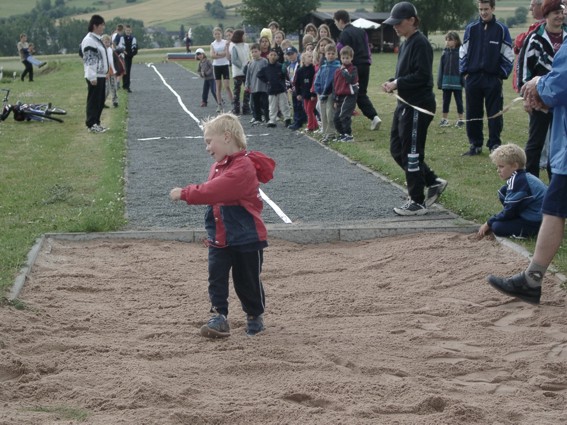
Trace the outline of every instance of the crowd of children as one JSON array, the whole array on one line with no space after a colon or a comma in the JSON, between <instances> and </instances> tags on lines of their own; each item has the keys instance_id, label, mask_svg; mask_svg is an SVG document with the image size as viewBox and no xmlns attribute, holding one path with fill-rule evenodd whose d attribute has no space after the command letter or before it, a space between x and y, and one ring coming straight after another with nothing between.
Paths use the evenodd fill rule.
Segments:
<instances>
[{"instance_id":1,"label":"crowd of children","mask_svg":"<svg viewBox=\"0 0 567 425\"><path fill-rule=\"evenodd\" d=\"M196 58L199 62L198 72L203 80L203 93L200 106L205 107L209 104L208 96L211 92L217 104L217 113L225 112L225 105L222 95L224 90L232 106L230 111L236 115L252 115L251 124L256 125L263 124L271 128L276 127L279 119L289 129L320 135L322 143L337 142L350 142L354 140L351 124L357 101L358 87L358 73L353 61L354 51L349 47L340 51L340 56L328 25L324 24L317 27L310 23L305 27L300 52L288 39L275 20L261 31L257 43L246 44L244 31L228 29L223 33L221 28L215 28L209 54L200 48L196 50ZM231 74L233 83L232 88L230 84Z\"/></svg>"}]
</instances>

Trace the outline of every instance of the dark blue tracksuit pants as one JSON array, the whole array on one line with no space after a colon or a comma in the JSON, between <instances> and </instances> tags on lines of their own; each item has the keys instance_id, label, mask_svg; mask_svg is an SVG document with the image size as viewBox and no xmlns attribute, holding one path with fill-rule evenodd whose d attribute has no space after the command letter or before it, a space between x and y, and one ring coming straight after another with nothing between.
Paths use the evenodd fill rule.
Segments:
<instances>
[{"instance_id":1,"label":"dark blue tracksuit pants","mask_svg":"<svg viewBox=\"0 0 567 425\"><path fill-rule=\"evenodd\" d=\"M482 148L484 143L483 128L484 122L482 119L484 115L484 107L486 107L486 118L490 117L503 110L503 103L502 80L496 76L483 73L469 74L465 80L466 104L466 116L467 120L473 120L466 123L467 134L471 147ZM488 119L488 125L489 135L487 143L487 148L492 149L502 144L500 136L503 128L503 117L500 116L496 118Z\"/></svg>"},{"instance_id":2,"label":"dark blue tracksuit pants","mask_svg":"<svg viewBox=\"0 0 567 425\"><path fill-rule=\"evenodd\" d=\"M256 316L263 314L265 305L265 297L260 275L263 262L263 249L246 252L242 252L232 247L222 248L209 247L209 260L208 264L209 274L209 296L212 306L217 312L226 316L228 315L229 281L229 276L231 269L234 288L236 293L246 314Z\"/></svg>"}]
</instances>

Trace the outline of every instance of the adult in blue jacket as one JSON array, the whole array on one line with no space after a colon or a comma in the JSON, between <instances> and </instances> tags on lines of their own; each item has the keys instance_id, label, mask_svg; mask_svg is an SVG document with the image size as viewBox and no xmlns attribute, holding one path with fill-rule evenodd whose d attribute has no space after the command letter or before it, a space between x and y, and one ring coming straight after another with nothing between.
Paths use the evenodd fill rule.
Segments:
<instances>
[{"instance_id":1,"label":"adult in blue jacket","mask_svg":"<svg viewBox=\"0 0 567 425\"><path fill-rule=\"evenodd\" d=\"M466 27L462 45L460 49L460 73L465 77L466 109L466 117L468 121L466 126L470 147L463 155L470 156L481 154L484 140L483 131L483 105L487 108L489 136L486 147L491 151L501 145L500 135L503 128L503 120L502 116L491 118L503 109L503 102L502 81L508 78L513 68L514 56L512 48L512 41L508 28L494 16L495 0L478 0L479 19L471 23Z\"/></svg>"},{"instance_id":2,"label":"adult in blue jacket","mask_svg":"<svg viewBox=\"0 0 567 425\"><path fill-rule=\"evenodd\" d=\"M521 92L524 98L525 111L553 109L553 117L550 136L550 162L552 173L551 181L542 205L543 220L538 234L535 251L528 268L524 271L508 278L490 275L486 278L492 286L503 293L533 304L539 304L541 295L541 288L543 277L562 243L567 212L567 82L565 76L567 72L567 44L564 43L554 58L552 70L544 76L536 76L524 85Z\"/></svg>"}]
</instances>

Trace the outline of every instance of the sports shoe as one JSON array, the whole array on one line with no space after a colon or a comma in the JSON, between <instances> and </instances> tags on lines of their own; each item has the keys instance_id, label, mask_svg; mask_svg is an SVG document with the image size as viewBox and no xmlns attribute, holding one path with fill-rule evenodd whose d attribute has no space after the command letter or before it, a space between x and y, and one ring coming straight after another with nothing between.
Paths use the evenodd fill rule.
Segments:
<instances>
[{"instance_id":1,"label":"sports shoe","mask_svg":"<svg viewBox=\"0 0 567 425\"><path fill-rule=\"evenodd\" d=\"M502 145L493 145L493 146L489 148L490 153L494 152L495 150L501 146Z\"/></svg>"},{"instance_id":2,"label":"sports shoe","mask_svg":"<svg viewBox=\"0 0 567 425\"><path fill-rule=\"evenodd\" d=\"M89 128L88 129L89 132L94 133L103 133L107 131L109 129L97 124L95 124Z\"/></svg>"},{"instance_id":3,"label":"sports shoe","mask_svg":"<svg viewBox=\"0 0 567 425\"><path fill-rule=\"evenodd\" d=\"M449 127L450 125L449 121L448 120L448 119L443 118L440 122L439 126L442 127Z\"/></svg>"},{"instance_id":4,"label":"sports shoe","mask_svg":"<svg viewBox=\"0 0 567 425\"><path fill-rule=\"evenodd\" d=\"M267 127L271 128L275 128L276 126L276 124L271 122L268 122Z\"/></svg>"},{"instance_id":5,"label":"sports shoe","mask_svg":"<svg viewBox=\"0 0 567 425\"><path fill-rule=\"evenodd\" d=\"M207 102L202 101L200 105L200 107L206 107L207 106Z\"/></svg>"},{"instance_id":6,"label":"sports shoe","mask_svg":"<svg viewBox=\"0 0 567 425\"><path fill-rule=\"evenodd\" d=\"M296 124L292 124L288 126L287 127L287 128L293 131L296 131L300 129L301 127L301 125Z\"/></svg>"},{"instance_id":7,"label":"sports shoe","mask_svg":"<svg viewBox=\"0 0 567 425\"><path fill-rule=\"evenodd\" d=\"M424 205L428 208L432 206L443 192L449 183L445 179L437 178L434 185L428 186L427 193Z\"/></svg>"},{"instance_id":8,"label":"sports shoe","mask_svg":"<svg viewBox=\"0 0 567 425\"><path fill-rule=\"evenodd\" d=\"M253 126L255 126L261 124L262 124L263 121L261 120L255 120L255 119L250 122Z\"/></svg>"},{"instance_id":9,"label":"sports shoe","mask_svg":"<svg viewBox=\"0 0 567 425\"><path fill-rule=\"evenodd\" d=\"M455 127L458 128L464 128L465 124L466 123L462 120L457 120L455 124Z\"/></svg>"},{"instance_id":10,"label":"sports shoe","mask_svg":"<svg viewBox=\"0 0 567 425\"><path fill-rule=\"evenodd\" d=\"M462 154L462 156L473 156L480 155L482 152L482 147L477 147L471 146L469 150Z\"/></svg>"},{"instance_id":11,"label":"sports shoe","mask_svg":"<svg viewBox=\"0 0 567 425\"><path fill-rule=\"evenodd\" d=\"M217 114L218 113L222 113L223 112L223 108L222 105L219 104L216 109Z\"/></svg>"},{"instance_id":12,"label":"sports shoe","mask_svg":"<svg viewBox=\"0 0 567 425\"><path fill-rule=\"evenodd\" d=\"M118 102L113 102L113 107L117 108L119 106Z\"/></svg>"},{"instance_id":13,"label":"sports shoe","mask_svg":"<svg viewBox=\"0 0 567 425\"><path fill-rule=\"evenodd\" d=\"M345 143L353 142L354 140L353 136L349 134L342 134L338 141L341 142L347 142Z\"/></svg>"},{"instance_id":14,"label":"sports shoe","mask_svg":"<svg viewBox=\"0 0 567 425\"><path fill-rule=\"evenodd\" d=\"M380 119L378 115L376 115L373 119L370 126L370 130L379 130L382 120Z\"/></svg>"},{"instance_id":15,"label":"sports shoe","mask_svg":"<svg viewBox=\"0 0 567 425\"><path fill-rule=\"evenodd\" d=\"M38 68L41 68L47 65L47 62L42 62L39 66Z\"/></svg>"},{"instance_id":16,"label":"sports shoe","mask_svg":"<svg viewBox=\"0 0 567 425\"><path fill-rule=\"evenodd\" d=\"M394 208L394 212L399 215L404 216L412 216L423 215L427 214L427 208L422 204L417 203L409 199L403 206Z\"/></svg>"},{"instance_id":17,"label":"sports shoe","mask_svg":"<svg viewBox=\"0 0 567 425\"><path fill-rule=\"evenodd\" d=\"M328 145L334 138L334 136L332 135L326 134L321 138L320 142L324 144L324 145Z\"/></svg>"},{"instance_id":18,"label":"sports shoe","mask_svg":"<svg viewBox=\"0 0 567 425\"><path fill-rule=\"evenodd\" d=\"M256 335L261 332L265 329L263 319L263 315L254 316L250 315L247 315L246 320L246 333L248 336L252 336Z\"/></svg>"},{"instance_id":19,"label":"sports shoe","mask_svg":"<svg viewBox=\"0 0 567 425\"><path fill-rule=\"evenodd\" d=\"M230 336L230 327L226 317L222 314L217 314L209 319L208 323L202 326L200 330L200 334L204 337L211 338L224 338Z\"/></svg>"},{"instance_id":20,"label":"sports shoe","mask_svg":"<svg viewBox=\"0 0 567 425\"><path fill-rule=\"evenodd\" d=\"M531 304L539 304L541 296L541 287L530 287L527 282L524 271L508 278L504 278L492 275L487 276L486 280L495 289L507 295L518 298L521 300Z\"/></svg>"}]
</instances>

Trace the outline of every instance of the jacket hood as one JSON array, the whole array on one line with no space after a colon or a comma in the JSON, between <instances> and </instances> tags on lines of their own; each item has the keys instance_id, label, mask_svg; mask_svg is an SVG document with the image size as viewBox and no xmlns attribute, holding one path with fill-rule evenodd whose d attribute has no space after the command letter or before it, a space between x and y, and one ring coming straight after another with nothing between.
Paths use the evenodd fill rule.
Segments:
<instances>
[{"instance_id":1,"label":"jacket hood","mask_svg":"<svg viewBox=\"0 0 567 425\"><path fill-rule=\"evenodd\" d=\"M245 155L250 158L255 167L258 180L262 183L266 183L273 179L273 173L275 169L276 164L274 160L266 155L260 152L256 151L250 151Z\"/></svg>"}]
</instances>

